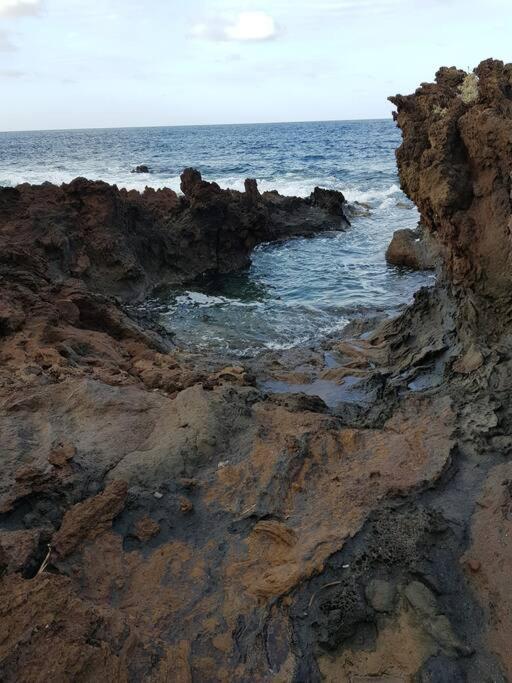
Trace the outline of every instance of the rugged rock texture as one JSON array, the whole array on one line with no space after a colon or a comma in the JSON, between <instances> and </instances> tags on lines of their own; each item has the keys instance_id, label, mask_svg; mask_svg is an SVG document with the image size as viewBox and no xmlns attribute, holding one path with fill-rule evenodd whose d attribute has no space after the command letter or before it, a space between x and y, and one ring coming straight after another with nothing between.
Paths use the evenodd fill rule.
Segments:
<instances>
[{"instance_id":1,"label":"rugged rock texture","mask_svg":"<svg viewBox=\"0 0 512 683\"><path fill-rule=\"evenodd\" d=\"M441 70L437 84L425 85L414 96L394 98L405 140L397 156L404 189L420 208L423 222L441 244L442 276L434 289L418 293L413 305L395 321L357 323L327 349L292 351L244 368L176 352L165 338L130 318L109 295L139 298L156 286L211 269L222 271L245 264L251 247L259 241L304 233L339 219L340 197L318 191L307 201L259 193L256 183L248 180L244 194L224 191L189 170L183 176L184 199L170 192L125 193L101 184L78 181L62 188L47 186L0 191L0 224L2 231L1 291L0 426L3 454L0 488L0 609L4 629L0 641L0 673L4 681L275 681L504 682L512 677L509 642L512 626L507 567L511 554L510 490L512 349L507 303L510 208L510 67L489 61L478 68L479 83L456 70ZM305 393L272 394L261 386L263 368L281 380L302 375ZM334 409L306 393L312 386L338 393ZM350 396L350 381L358 380L358 397Z\"/></svg>"},{"instance_id":2,"label":"rugged rock texture","mask_svg":"<svg viewBox=\"0 0 512 683\"><path fill-rule=\"evenodd\" d=\"M386 252L386 261L392 265L402 266L416 270L431 270L435 269L438 258L438 249L434 240L430 235L420 228L415 230L407 229L403 229L395 231L391 242Z\"/></svg>"},{"instance_id":3,"label":"rugged rock texture","mask_svg":"<svg viewBox=\"0 0 512 683\"><path fill-rule=\"evenodd\" d=\"M419 209L424 223L443 246L446 277L449 281L494 299L510 295L512 278L511 261L511 210L512 96L512 65L493 60L486 60L471 75L453 67L440 69L433 84L423 84L414 95L390 97L398 111L396 119L403 132L404 141L397 154L402 187Z\"/></svg>"},{"instance_id":4,"label":"rugged rock texture","mask_svg":"<svg viewBox=\"0 0 512 683\"><path fill-rule=\"evenodd\" d=\"M15 188L0 188L0 219L3 269L19 265L56 284L71 278L82 281L89 290L130 299L147 295L155 286L186 282L208 272L227 272L249 266L251 250L261 242L311 235L322 230L344 229L348 224L343 212L345 201L341 193L316 190L310 199L283 197L276 193L259 194L254 180L250 191L243 193L220 189L217 184L203 181L198 171L187 169L182 176L182 197L169 189L155 190L148 188L143 192L120 190L105 183L77 179L70 184L57 187L48 183L40 186L21 185Z\"/></svg>"}]
</instances>

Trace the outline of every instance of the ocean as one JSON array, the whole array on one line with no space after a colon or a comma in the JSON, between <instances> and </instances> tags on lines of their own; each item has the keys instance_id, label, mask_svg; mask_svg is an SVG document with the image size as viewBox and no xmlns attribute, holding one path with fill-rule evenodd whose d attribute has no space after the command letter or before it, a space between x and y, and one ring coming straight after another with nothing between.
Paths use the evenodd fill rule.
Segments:
<instances>
[{"instance_id":1,"label":"ocean","mask_svg":"<svg viewBox=\"0 0 512 683\"><path fill-rule=\"evenodd\" d=\"M215 350L241 357L255 355L266 349L288 349L297 345L314 344L342 329L353 318L369 312L393 312L411 300L415 290L434 281L432 273L417 273L386 265L384 254L395 229L416 227L418 216L415 208L400 190L394 154L401 135L392 120L352 121L56 131L0 133L0 185L12 186L19 183L66 182L78 176L107 181L122 187L142 189L146 186L179 188L179 175L187 165L199 169L206 180L213 180L223 187L242 189L245 177L257 178L261 190L277 189L281 194L307 196L317 186L341 190L349 202L363 202L365 215L352 216L352 226L346 233L332 233L257 248L248 272L220 277L168 292L144 305L153 309L180 347ZM146 163L152 171L149 175L131 174L132 167Z\"/></svg>"}]
</instances>

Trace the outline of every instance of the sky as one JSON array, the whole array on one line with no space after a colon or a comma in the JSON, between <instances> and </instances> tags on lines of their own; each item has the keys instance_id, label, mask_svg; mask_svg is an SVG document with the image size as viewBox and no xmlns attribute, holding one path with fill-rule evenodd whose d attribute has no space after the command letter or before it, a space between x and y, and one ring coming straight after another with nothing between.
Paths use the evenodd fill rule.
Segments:
<instances>
[{"instance_id":1,"label":"sky","mask_svg":"<svg viewBox=\"0 0 512 683\"><path fill-rule=\"evenodd\" d=\"M393 108L386 96L412 92L422 82L431 81L439 65L455 65L468 70L490 56L512 62L512 0L144 0L0 0L0 131L73 128L387 118Z\"/></svg>"}]
</instances>

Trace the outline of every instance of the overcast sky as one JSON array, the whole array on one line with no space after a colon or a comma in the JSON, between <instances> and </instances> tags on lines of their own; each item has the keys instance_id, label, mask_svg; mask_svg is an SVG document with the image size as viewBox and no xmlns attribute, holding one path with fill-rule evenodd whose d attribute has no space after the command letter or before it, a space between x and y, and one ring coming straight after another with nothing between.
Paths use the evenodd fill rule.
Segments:
<instances>
[{"instance_id":1,"label":"overcast sky","mask_svg":"<svg viewBox=\"0 0 512 683\"><path fill-rule=\"evenodd\" d=\"M392 109L385 97L398 92L409 93L422 81L432 80L438 65L455 65L468 69L490 56L512 62L512 0L144 0L0 0L0 130L344 119L387 117Z\"/></svg>"}]
</instances>

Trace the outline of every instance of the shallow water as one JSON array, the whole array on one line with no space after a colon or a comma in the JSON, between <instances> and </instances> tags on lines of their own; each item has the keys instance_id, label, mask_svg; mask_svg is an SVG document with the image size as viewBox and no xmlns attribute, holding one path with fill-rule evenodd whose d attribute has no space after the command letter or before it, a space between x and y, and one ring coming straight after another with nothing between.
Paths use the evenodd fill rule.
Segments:
<instances>
[{"instance_id":1,"label":"shallow water","mask_svg":"<svg viewBox=\"0 0 512 683\"><path fill-rule=\"evenodd\" d=\"M387 266L383 255L395 229L416 226L417 212L399 189L394 153L401 136L392 121L339 122L45 132L0 134L0 184L13 185L20 182L67 181L80 175L134 188L169 186L179 190L179 174L185 166L196 166L208 180L216 180L221 186L242 189L245 177L257 177L261 190L276 189L285 194L308 195L316 185L342 190L350 202L365 202L371 215L352 217L352 227L345 233L335 233L259 247L254 254L251 267L246 273L219 278L172 292L145 304L159 313L163 324L181 345L198 349L216 349L239 356L252 355L264 349L283 349L315 342L343 327L350 319L364 311L391 310L411 300L414 291L433 280L432 274L414 273ZM153 172L148 175L131 174L131 168L145 162Z\"/></svg>"}]
</instances>

